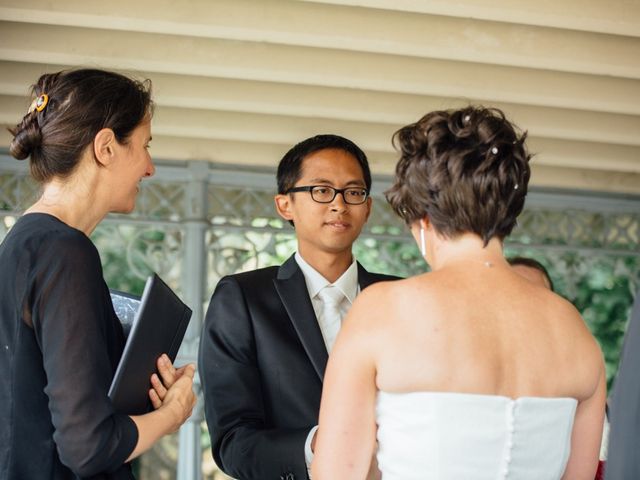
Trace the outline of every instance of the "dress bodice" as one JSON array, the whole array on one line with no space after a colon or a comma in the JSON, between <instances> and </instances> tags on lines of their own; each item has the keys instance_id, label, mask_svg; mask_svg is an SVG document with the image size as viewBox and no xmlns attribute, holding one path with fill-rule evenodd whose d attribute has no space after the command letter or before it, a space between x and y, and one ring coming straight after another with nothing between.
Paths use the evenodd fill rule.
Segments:
<instances>
[{"instance_id":1,"label":"dress bodice","mask_svg":"<svg viewBox=\"0 0 640 480\"><path fill-rule=\"evenodd\" d=\"M398 393L379 392L377 401L378 445L378 463L384 480L438 479L443 480L465 479L490 480L558 480L564 472L570 452L570 441L577 401L572 398L521 397L515 400L507 397L490 395L428 392Z\"/></svg>"}]
</instances>

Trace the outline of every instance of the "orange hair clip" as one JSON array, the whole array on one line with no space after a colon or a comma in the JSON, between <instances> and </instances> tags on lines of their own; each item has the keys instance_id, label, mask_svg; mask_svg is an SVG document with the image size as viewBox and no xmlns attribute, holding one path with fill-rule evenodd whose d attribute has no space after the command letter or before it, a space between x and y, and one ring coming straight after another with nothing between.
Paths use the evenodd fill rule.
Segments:
<instances>
[{"instance_id":1,"label":"orange hair clip","mask_svg":"<svg viewBox=\"0 0 640 480\"><path fill-rule=\"evenodd\" d=\"M43 93L41 95L34 99L32 103L29 108L28 113L30 113L36 110L41 113L47 105L49 100L49 99L48 95Z\"/></svg>"}]
</instances>

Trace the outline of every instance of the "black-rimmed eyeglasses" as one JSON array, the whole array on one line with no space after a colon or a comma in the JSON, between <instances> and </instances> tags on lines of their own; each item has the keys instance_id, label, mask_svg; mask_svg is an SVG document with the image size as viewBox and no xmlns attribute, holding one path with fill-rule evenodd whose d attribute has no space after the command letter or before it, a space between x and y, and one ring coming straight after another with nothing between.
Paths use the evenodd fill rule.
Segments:
<instances>
[{"instance_id":1,"label":"black-rimmed eyeglasses","mask_svg":"<svg viewBox=\"0 0 640 480\"><path fill-rule=\"evenodd\" d=\"M365 188L359 187L351 187L340 189L328 186L302 186L298 187L294 187L284 192L287 194L297 192L310 192L312 199L319 203L332 203L337 194L341 194L346 204L357 205L365 203L369 195L369 191Z\"/></svg>"}]
</instances>

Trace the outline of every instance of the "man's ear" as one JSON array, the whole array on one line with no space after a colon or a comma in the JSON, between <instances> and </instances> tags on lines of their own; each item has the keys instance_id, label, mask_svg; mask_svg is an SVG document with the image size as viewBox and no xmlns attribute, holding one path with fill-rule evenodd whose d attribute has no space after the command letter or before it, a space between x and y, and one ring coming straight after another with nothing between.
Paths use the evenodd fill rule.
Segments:
<instances>
[{"instance_id":1,"label":"man's ear","mask_svg":"<svg viewBox=\"0 0 640 480\"><path fill-rule=\"evenodd\" d=\"M368 219L371 213L372 207L372 198L370 197L368 197L366 202L366 206L367 210L365 222L369 220Z\"/></svg>"},{"instance_id":2,"label":"man's ear","mask_svg":"<svg viewBox=\"0 0 640 480\"><path fill-rule=\"evenodd\" d=\"M292 200L289 195L279 194L274 197L274 199L277 213L285 220L292 221L293 217L291 205Z\"/></svg>"},{"instance_id":3,"label":"man's ear","mask_svg":"<svg viewBox=\"0 0 640 480\"><path fill-rule=\"evenodd\" d=\"M115 155L115 147L117 140L112 129L108 128L104 128L98 132L94 138L93 145L94 156L99 165L104 166L108 166L114 161Z\"/></svg>"}]
</instances>

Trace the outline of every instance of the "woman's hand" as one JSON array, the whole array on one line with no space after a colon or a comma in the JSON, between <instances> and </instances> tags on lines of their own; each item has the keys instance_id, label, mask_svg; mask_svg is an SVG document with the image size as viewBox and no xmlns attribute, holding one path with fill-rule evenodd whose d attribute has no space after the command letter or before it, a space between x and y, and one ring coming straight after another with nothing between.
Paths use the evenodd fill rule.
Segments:
<instances>
[{"instance_id":1,"label":"woman's hand","mask_svg":"<svg viewBox=\"0 0 640 480\"><path fill-rule=\"evenodd\" d=\"M195 372L195 365L189 364L176 369L167 356L163 354L158 360L157 364L159 375L153 374L151 378L152 389L150 389L149 394L150 399L155 410L159 410L170 415L173 420L173 427L171 431L177 430L191 415L196 402L196 397L193 391L193 380Z\"/></svg>"},{"instance_id":2,"label":"woman's hand","mask_svg":"<svg viewBox=\"0 0 640 480\"><path fill-rule=\"evenodd\" d=\"M189 365L186 365L177 369L173 365L167 355L163 354L157 359L157 366L160 377L155 372L151 377L151 381L152 389L149 390L149 396L154 409L160 408L169 388L182 376Z\"/></svg>"},{"instance_id":3,"label":"woman's hand","mask_svg":"<svg viewBox=\"0 0 640 480\"><path fill-rule=\"evenodd\" d=\"M196 396L193 391L193 382L195 371L195 364L189 364L176 370L167 356L163 355L157 361L159 376L155 373L151 378L152 387L149 391L149 397L155 410L143 415L131 416L138 430L138 441L127 462L149 449L158 439L167 434L175 432L191 415L196 402Z\"/></svg>"}]
</instances>

